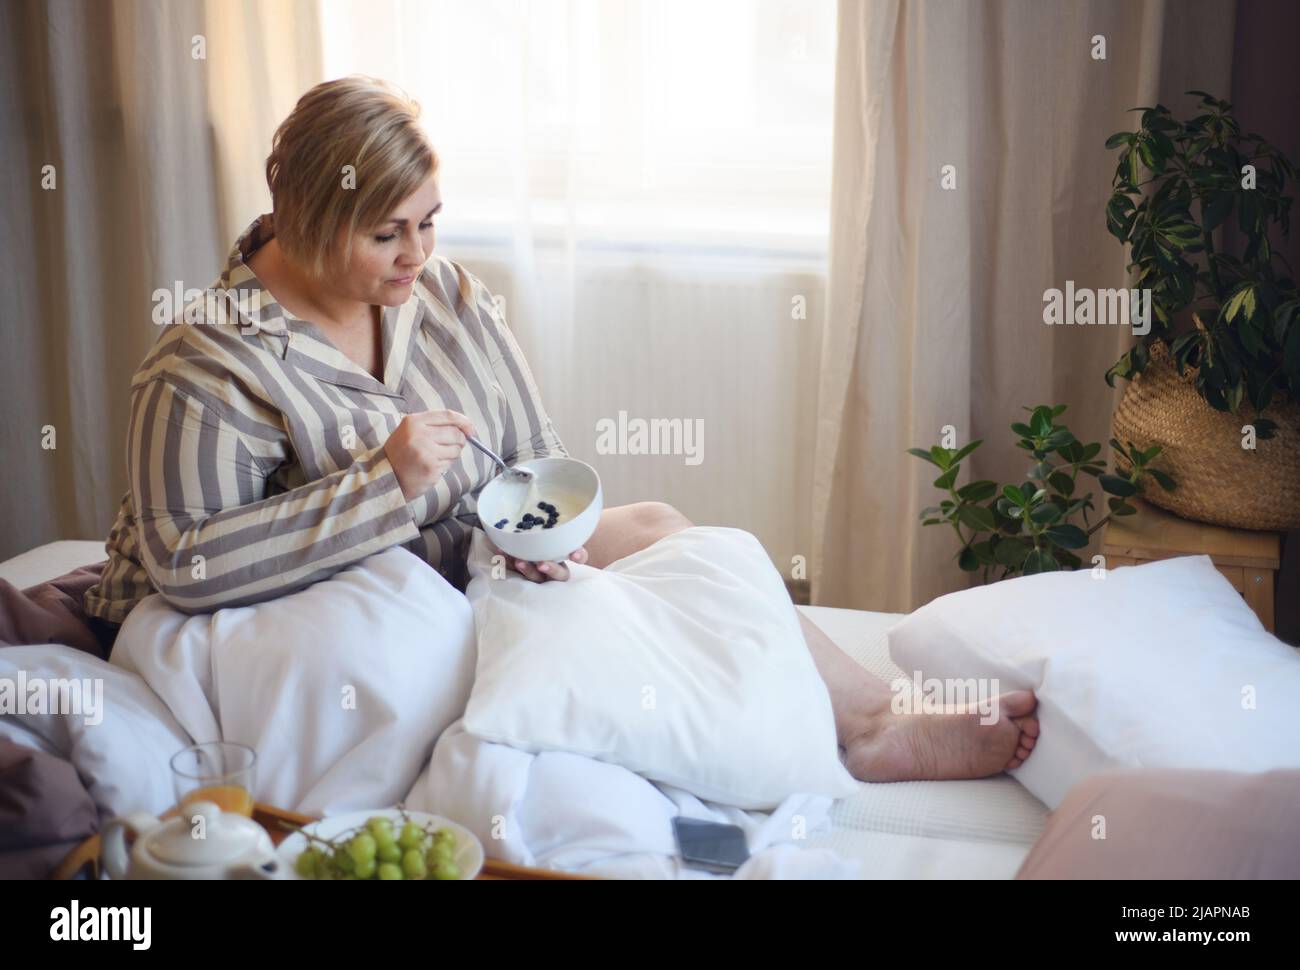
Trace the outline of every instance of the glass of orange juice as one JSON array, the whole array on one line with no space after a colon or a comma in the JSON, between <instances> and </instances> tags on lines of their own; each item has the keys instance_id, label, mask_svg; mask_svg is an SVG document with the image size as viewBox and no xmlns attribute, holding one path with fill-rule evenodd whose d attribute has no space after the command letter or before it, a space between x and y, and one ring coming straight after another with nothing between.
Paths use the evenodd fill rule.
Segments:
<instances>
[{"instance_id":1,"label":"glass of orange juice","mask_svg":"<svg viewBox=\"0 0 1300 970\"><path fill-rule=\"evenodd\" d=\"M178 806L200 801L214 802L223 810L252 818L254 803L252 795L256 754L253 748L239 743L222 741L198 744L183 749L170 759Z\"/></svg>"}]
</instances>

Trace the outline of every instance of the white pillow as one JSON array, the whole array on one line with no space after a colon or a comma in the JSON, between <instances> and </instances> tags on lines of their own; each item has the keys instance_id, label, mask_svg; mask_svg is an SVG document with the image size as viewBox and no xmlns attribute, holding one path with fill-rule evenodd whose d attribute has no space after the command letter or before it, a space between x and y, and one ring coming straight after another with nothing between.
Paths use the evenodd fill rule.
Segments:
<instances>
[{"instance_id":1,"label":"white pillow","mask_svg":"<svg viewBox=\"0 0 1300 970\"><path fill-rule=\"evenodd\" d=\"M399 545L364 559L302 590L254 605L221 609L211 614L188 615L172 608L156 593L131 610L111 653L112 664L139 673L196 741L228 740L248 744L258 752L254 795L259 801L308 813L329 813L390 805L404 797L427 762L438 735L464 712L475 668L473 616L465 597L431 566Z\"/></svg>"},{"instance_id":2,"label":"white pillow","mask_svg":"<svg viewBox=\"0 0 1300 970\"><path fill-rule=\"evenodd\" d=\"M890 655L910 678L915 670L924 678L998 678L1000 692L1028 687L1038 694L1041 735L1030 758L1011 774L1054 810L1077 781L1102 771L1127 767L1198 768L1249 772L1300 766L1300 654L1264 630L1258 619L1207 556L1181 558L1103 571L1053 572L1008 580L939 597L889 629Z\"/></svg>"},{"instance_id":3,"label":"white pillow","mask_svg":"<svg viewBox=\"0 0 1300 970\"><path fill-rule=\"evenodd\" d=\"M485 534L476 529L468 561L471 579L466 594L474 610L478 639L478 666L464 722L469 734L530 752L564 751L618 764L651 780L678 786L702 799L747 809L770 810L796 792L844 798L858 787L840 761L830 699L805 643L798 616L779 574L754 536L736 528L693 526L600 569L571 563L569 581L535 584L491 561Z\"/></svg>"},{"instance_id":4,"label":"white pillow","mask_svg":"<svg viewBox=\"0 0 1300 970\"><path fill-rule=\"evenodd\" d=\"M138 809L158 814L176 803L169 765L172 754L193 742L141 678L81 650L63 645L35 645L0 648L0 690L12 690L15 703L21 686L25 699L21 710L6 700L0 720L0 737L59 756L73 763L103 819ZM47 699L38 714L27 705L41 695Z\"/></svg>"}]
</instances>

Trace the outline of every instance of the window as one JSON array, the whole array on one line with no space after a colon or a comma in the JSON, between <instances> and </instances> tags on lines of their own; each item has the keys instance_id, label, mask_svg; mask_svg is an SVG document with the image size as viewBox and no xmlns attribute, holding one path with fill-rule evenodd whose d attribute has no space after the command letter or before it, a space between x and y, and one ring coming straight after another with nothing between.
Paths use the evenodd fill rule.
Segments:
<instances>
[{"instance_id":1,"label":"window","mask_svg":"<svg viewBox=\"0 0 1300 970\"><path fill-rule=\"evenodd\" d=\"M441 157L446 240L516 240L523 231L537 244L642 248L708 246L824 253L828 219L835 40L835 0L384 0L362 3L325 1L323 8L326 77L362 72L393 79L422 104L424 122Z\"/></svg>"}]
</instances>

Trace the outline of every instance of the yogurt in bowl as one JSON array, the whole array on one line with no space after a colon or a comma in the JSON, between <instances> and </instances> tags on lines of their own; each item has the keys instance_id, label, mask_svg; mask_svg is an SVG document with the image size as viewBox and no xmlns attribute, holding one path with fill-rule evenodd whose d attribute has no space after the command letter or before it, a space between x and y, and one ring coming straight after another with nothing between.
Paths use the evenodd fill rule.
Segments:
<instances>
[{"instance_id":1,"label":"yogurt in bowl","mask_svg":"<svg viewBox=\"0 0 1300 970\"><path fill-rule=\"evenodd\" d=\"M576 459L564 457L544 457L519 463L513 467L533 470L535 478L531 487L505 480L500 474L485 486L478 496L477 511L480 523L493 544L508 556L528 562L559 561L584 545L596 530L603 508L603 497L599 476L591 466ZM532 526L522 525L525 514L536 521Z\"/></svg>"}]
</instances>

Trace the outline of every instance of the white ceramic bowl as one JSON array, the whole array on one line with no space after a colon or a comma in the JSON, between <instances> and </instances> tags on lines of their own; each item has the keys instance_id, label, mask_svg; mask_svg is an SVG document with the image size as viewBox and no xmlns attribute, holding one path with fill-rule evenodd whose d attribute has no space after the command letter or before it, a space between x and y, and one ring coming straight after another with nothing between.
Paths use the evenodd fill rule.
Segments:
<instances>
[{"instance_id":1,"label":"white ceramic bowl","mask_svg":"<svg viewBox=\"0 0 1300 970\"><path fill-rule=\"evenodd\" d=\"M521 510L520 505L527 497L527 488L498 476L488 483L479 494L477 508L479 519L489 539L506 555L529 562L558 561L584 545L596 530L604 506L600 479L594 468L580 460L563 457L545 457L518 463L515 467L531 469L536 475L536 493L531 507ZM557 524L549 529L538 527L516 533L515 526L525 511L545 517L546 513L535 506L538 500L555 505L560 514ZM503 519L508 520L503 528L497 528L496 523Z\"/></svg>"}]
</instances>

